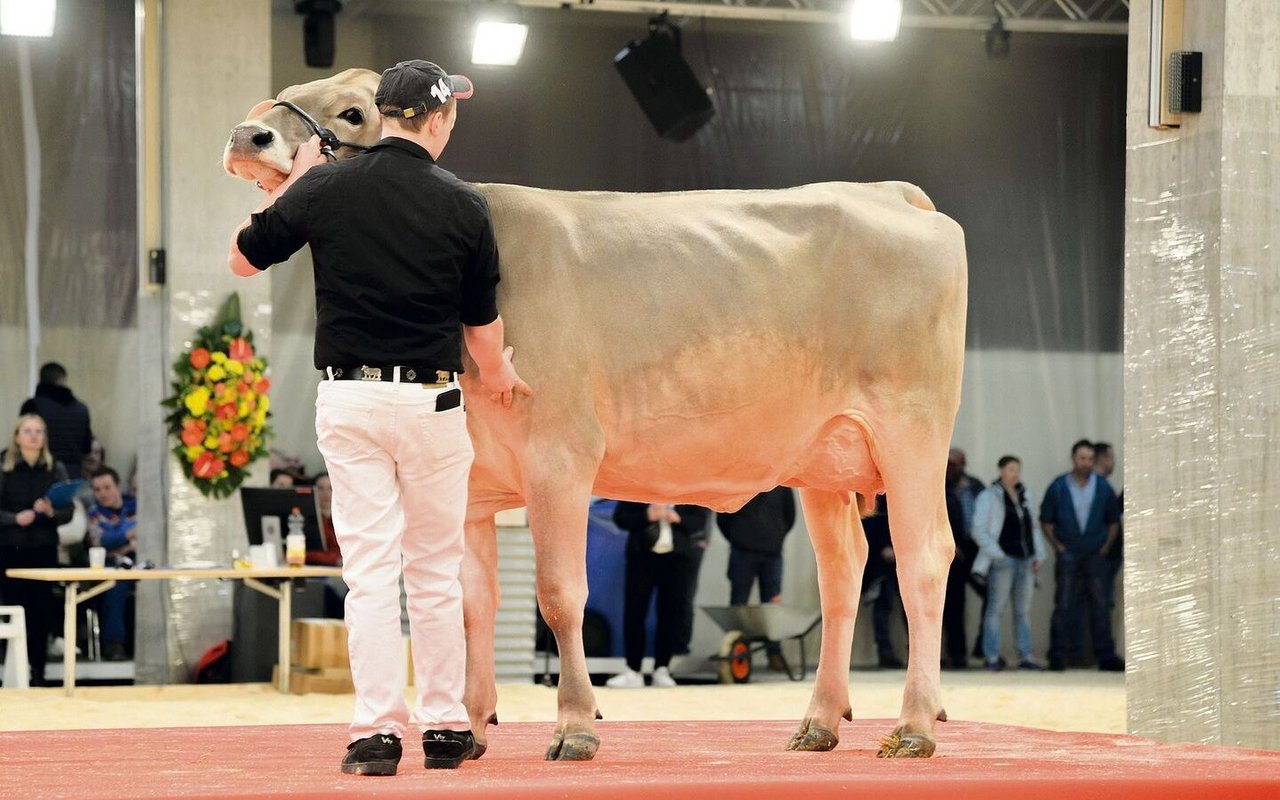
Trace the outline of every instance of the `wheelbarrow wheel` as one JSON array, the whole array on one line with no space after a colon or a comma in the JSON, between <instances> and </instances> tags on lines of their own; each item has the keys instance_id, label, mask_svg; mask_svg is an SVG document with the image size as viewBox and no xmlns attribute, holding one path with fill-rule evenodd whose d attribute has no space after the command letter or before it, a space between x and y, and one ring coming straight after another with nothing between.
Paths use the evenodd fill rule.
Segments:
<instances>
[{"instance_id":1,"label":"wheelbarrow wheel","mask_svg":"<svg viewBox=\"0 0 1280 800\"><path fill-rule=\"evenodd\" d=\"M719 652L720 659L719 678L721 683L745 683L749 681L752 669L750 645L741 632L736 630L728 632L722 640Z\"/></svg>"}]
</instances>

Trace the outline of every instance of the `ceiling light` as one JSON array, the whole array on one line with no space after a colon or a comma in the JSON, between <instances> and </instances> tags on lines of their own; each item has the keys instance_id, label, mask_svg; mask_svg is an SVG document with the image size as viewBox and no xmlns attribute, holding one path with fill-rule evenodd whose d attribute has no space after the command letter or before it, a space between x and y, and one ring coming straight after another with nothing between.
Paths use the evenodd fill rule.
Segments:
<instances>
[{"instance_id":1,"label":"ceiling light","mask_svg":"<svg viewBox=\"0 0 1280 800\"><path fill-rule=\"evenodd\" d=\"M56 7L56 0L0 0L0 34L15 36L38 37L49 37L53 36Z\"/></svg>"},{"instance_id":2,"label":"ceiling light","mask_svg":"<svg viewBox=\"0 0 1280 800\"><path fill-rule=\"evenodd\" d=\"M492 21L482 21L477 24L472 54L472 63L477 64L508 66L515 65L519 60L526 40L528 29L527 25L516 23Z\"/></svg>"},{"instance_id":3,"label":"ceiling light","mask_svg":"<svg viewBox=\"0 0 1280 800\"><path fill-rule=\"evenodd\" d=\"M851 11L851 20L850 31L853 39L863 41L894 41L898 35L902 14L902 0L853 0Z\"/></svg>"}]
</instances>

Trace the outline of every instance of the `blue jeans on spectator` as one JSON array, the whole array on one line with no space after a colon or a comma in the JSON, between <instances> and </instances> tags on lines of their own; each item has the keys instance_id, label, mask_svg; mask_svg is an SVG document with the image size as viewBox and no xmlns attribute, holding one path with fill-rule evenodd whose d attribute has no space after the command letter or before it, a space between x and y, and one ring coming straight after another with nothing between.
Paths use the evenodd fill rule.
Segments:
<instances>
[{"instance_id":1,"label":"blue jeans on spectator","mask_svg":"<svg viewBox=\"0 0 1280 800\"><path fill-rule=\"evenodd\" d=\"M1031 557L1017 558L1007 556L993 562L988 575L988 593L986 611L983 622L983 650L985 661L994 662L999 658L1002 619L1012 597L1015 639L1018 655L1022 661L1032 660L1032 649L1030 616L1034 587L1034 577Z\"/></svg>"},{"instance_id":2,"label":"blue jeans on spectator","mask_svg":"<svg viewBox=\"0 0 1280 800\"><path fill-rule=\"evenodd\" d=\"M128 588L126 582L118 582L116 586L104 592L100 597L98 604L101 640L104 647L109 643L114 644L124 645L126 641L126 624L125 620L128 597Z\"/></svg>"},{"instance_id":3,"label":"blue jeans on spectator","mask_svg":"<svg viewBox=\"0 0 1280 800\"><path fill-rule=\"evenodd\" d=\"M1087 606L1095 654L1100 664L1116 658L1105 584L1110 574L1107 559L1098 553L1081 553L1067 551L1058 554L1055 566L1056 589L1049 654L1050 661L1064 661L1071 638L1071 623L1081 618L1082 604Z\"/></svg>"}]
</instances>

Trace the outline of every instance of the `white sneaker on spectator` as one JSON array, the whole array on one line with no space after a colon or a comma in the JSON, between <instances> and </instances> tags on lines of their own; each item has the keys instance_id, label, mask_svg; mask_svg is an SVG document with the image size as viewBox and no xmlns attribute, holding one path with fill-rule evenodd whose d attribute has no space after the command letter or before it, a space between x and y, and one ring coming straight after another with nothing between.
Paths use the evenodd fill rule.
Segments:
<instances>
[{"instance_id":1,"label":"white sneaker on spectator","mask_svg":"<svg viewBox=\"0 0 1280 800\"><path fill-rule=\"evenodd\" d=\"M63 637L54 637L51 641L47 649L47 657L53 659L63 659L65 656L65 643ZM77 646L76 651L77 656L82 654L80 648Z\"/></svg>"},{"instance_id":2,"label":"white sneaker on spectator","mask_svg":"<svg viewBox=\"0 0 1280 800\"><path fill-rule=\"evenodd\" d=\"M658 667L654 672L652 678L652 686L659 687L667 688L674 687L678 684L671 675L668 668L664 667Z\"/></svg>"},{"instance_id":3,"label":"white sneaker on spectator","mask_svg":"<svg viewBox=\"0 0 1280 800\"><path fill-rule=\"evenodd\" d=\"M612 688L641 688L645 685L643 677L639 672L632 670L628 668L623 672L616 675L610 678L606 681L606 686Z\"/></svg>"}]
</instances>

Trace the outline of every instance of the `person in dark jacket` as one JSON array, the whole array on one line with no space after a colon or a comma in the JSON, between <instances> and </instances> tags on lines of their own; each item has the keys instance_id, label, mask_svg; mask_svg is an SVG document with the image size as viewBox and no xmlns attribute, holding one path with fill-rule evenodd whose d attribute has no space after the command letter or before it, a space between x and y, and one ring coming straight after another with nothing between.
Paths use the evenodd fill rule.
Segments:
<instances>
[{"instance_id":1,"label":"person in dark jacket","mask_svg":"<svg viewBox=\"0 0 1280 800\"><path fill-rule=\"evenodd\" d=\"M635 688L645 686L640 672L646 644L645 621L651 601L656 591L656 613L653 685L659 687L675 686L669 667L684 619L693 612L690 573L700 562L708 541L709 510L700 506L637 503L624 501L617 504L614 514L614 523L628 533L623 630L627 670L609 679L607 685L614 688Z\"/></svg>"},{"instance_id":2,"label":"person in dark jacket","mask_svg":"<svg viewBox=\"0 0 1280 800\"><path fill-rule=\"evenodd\" d=\"M759 581L759 603L779 603L781 599L783 560L782 549L784 539L795 523L796 509L792 489L782 486L757 495L736 512L717 514L716 522L731 546L727 574L730 584L730 605L747 605L753 586ZM766 646L770 670L785 671L779 643L771 640Z\"/></svg>"},{"instance_id":3,"label":"person in dark jacket","mask_svg":"<svg viewBox=\"0 0 1280 800\"><path fill-rule=\"evenodd\" d=\"M864 570L862 593L867 596L873 587L877 587L873 609L873 628L878 657L878 667L884 669L903 669L906 665L896 653L890 636L891 618L894 612L903 613L894 552L890 530L889 509L885 495L877 495L876 500L876 513L862 520L864 531L868 544L868 559Z\"/></svg>"},{"instance_id":4,"label":"person in dark jacket","mask_svg":"<svg viewBox=\"0 0 1280 800\"><path fill-rule=\"evenodd\" d=\"M67 385L67 372L63 366L54 361L42 365L34 396L26 400L20 410L20 414L37 414L43 419L47 427L48 446L55 461L61 462L69 473L80 475L82 459L90 453L94 437L91 430L89 409L77 399Z\"/></svg>"},{"instance_id":5,"label":"person in dark jacket","mask_svg":"<svg viewBox=\"0 0 1280 800\"><path fill-rule=\"evenodd\" d=\"M54 606L52 583L13 579L5 573L10 568L57 568L58 526L70 521L73 511L71 507L55 510L47 496L54 483L67 480L67 472L61 463L54 460L46 441L46 425L38 415L25 414L19 417L8 449L4 452L0 474L0 598L4 603L21 606L24 610L27 628L26 638L32 685L43 685L50 621Z\"/></svg>"},{"instance_id":6,"label":"person in dark jacket","mask_svg":"<svg viewBox=\"0 0 1280 800\"><path fill-rule=\"evenodd\" d=\"M1109 483L1094 471L1095 452L1091 441L1081 439L1072 446L1073 471L1057 476L1046 491L1040 510L1041 527L1045 537L1057 553L1055 568L1056 586L1049 655L1049 669L1060 672L1066 665L1066 652L1074 623L1079 617L1078 605L1087 604L1094 647L1100 669L1106 671L1124 671L1124 662L1115 649L1104 584L1109 575L1107 558L1118 536L1120 519L1118 501Z\"/></svg>"}]
</instances>

